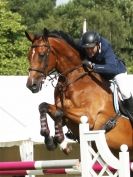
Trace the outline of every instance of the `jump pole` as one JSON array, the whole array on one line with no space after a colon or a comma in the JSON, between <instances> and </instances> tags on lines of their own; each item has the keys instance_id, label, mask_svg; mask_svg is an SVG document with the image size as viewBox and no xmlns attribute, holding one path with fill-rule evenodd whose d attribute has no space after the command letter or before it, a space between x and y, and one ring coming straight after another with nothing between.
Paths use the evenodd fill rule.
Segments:
<instances>
[{"instance_id":1,"label":"jump pole","mask_svg":"<svg viewBox=\"0 0 133 177\"><path fill-rule=\"evenodd\" d=\"M71 168L58 168L54 169L55 168L51 169L44 169L40 170L42 169L38 170L11 170L5 171L7 170L0 171L0 175L19 175L17 176L22 175L43 175L58 174L70 174L68 175L77 174L81 174L81 172L79 170Z\"/></svg>"},{"instance_id":2,"label":"jump pole","mask_svg":"<svg viewBox=\"0 0 133 177\"><path fill-rule=\"evenodd\" d=\"M0 162L0 171L5 170L28 170L26 169L31 170L42 169L46 168L44 169L55 168L70 168L74 166L78 166L79 164L79 160L77 159L69 159L67 160L56 160L40 161L22 161L24 162L20 161L14 162L15 161L11 162Z\"/></svg>"},{"instance_id":3,"label":"jump pole","mask_svg":"<svg viewBox=\"0 0 133 177\"><path fill-rule=\"evenodd\" d=\"M44 175L48 174L46 175L55 174L70 174L68 175L77 174L77 175L81 174L81 171L78 169L80 169L79 166L74 166L74 168L57 168L41 169L35 170L25 169L27 170L21 169L8 170L6 169L7 170L2 170L0 171L0 175L17 175L15 176L19 175L17 176L22 175ZM98 172L102 170L103 167L99 164L97 163L92 167L94 171ZM109 170L113 172L117 171L111 167L108 167ZM131 162L130 167L131 171L133 171L133 162ZM6 165L8 163L7 161ZM4 161L3 163L5 163Z\"/></svg>"}]
</instances>

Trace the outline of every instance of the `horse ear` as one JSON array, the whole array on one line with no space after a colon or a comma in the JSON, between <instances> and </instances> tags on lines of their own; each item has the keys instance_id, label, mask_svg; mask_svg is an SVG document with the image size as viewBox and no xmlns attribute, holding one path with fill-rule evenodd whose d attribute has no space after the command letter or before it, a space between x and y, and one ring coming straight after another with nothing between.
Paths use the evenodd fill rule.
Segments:
<instances>
[{"instance_id":1,"label":"horse ear","mask_svg":"<svg viewBox=\"0 0 133 177\"><path fill-rule=\"evenodd\" d=\"M47 40L49 32L47 28L44 28L43 33L44 38L46 38Z\"/></svg>"},{"instance_id":2,"label":"horse ear","mask_svg":"<svg viewBox=\"0 0 133 177\"><path fill-rule=\"evenodd\" d=\"M28 40L30 40L32 43L34 39L34 35L30 33L29 34L26 30L25 33L25 34Z\"/></svg>"}]
</instances>

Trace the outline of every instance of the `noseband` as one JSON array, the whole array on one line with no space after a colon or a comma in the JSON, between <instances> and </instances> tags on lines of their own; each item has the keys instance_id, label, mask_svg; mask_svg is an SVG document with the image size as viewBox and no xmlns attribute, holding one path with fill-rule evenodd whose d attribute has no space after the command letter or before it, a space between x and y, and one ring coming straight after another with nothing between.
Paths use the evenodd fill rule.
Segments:
<instances>
[{"instance_id":1,"label":"noseband","mask_svg":"<svg viewBox=\"0 0 133 177\"><path fill-rule=\"evenodd\" d=\"M43 70L42 72L40 69L32 68L27 69L30 71L28 72L33 71L35 71L41 73L43 75L45 75Z\"/></svg>"}]
</instances>

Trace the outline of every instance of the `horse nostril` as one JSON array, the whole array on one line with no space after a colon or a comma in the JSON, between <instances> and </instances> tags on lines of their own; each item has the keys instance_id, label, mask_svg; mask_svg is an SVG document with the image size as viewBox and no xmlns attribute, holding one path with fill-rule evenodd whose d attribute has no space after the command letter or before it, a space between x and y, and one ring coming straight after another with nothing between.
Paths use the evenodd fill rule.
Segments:
<instances>
[{"instance_id":1,"label":"horse nostril","mask_svg":"<svg viewBox=\"0 0 133 177\"><path fill-rule=\"evenodd\" d=\"M34 94L36 92L37 88L37 84L33 84L31 85L27 83L26 85L28 89L30 89Z\"/></svg>"},{"instance_id":2,"label":"horse nostril","mask_svg":"<svg viewBox=\"0 0 133 177\"><path fill-rule=\"evenodd\" d=\"M33 84L32 86L32 90L36 90L37 88L37 84Z\"/></svg>"},{"instance_id":3,"label":"horse nostril","mask_svg":"<svg viewBox=\"0 0 133 177\"><path fill-rule=\"evenodd\" d=\"M35 79L34 82L30 82L32 81L30 79L29 82L28 81L26 85L29 90L31 90L32 93L36 93L40 91L41 89L42 83L41 82L37 82Z\"/></svg>"}]
</instances>

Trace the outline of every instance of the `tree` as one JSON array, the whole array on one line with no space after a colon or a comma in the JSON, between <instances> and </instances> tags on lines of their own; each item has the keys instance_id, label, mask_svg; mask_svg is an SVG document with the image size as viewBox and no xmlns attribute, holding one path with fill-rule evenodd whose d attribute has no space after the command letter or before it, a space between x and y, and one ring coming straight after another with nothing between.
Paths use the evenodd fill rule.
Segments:
<instances>
[{"instance_id":1,"label":"tree","mask_svg":"<svg viewBox=\"0 0 133 177\"><path fill-rule=\"evenodd\" d=\"M108 39L111 43L117 54L120 58L124 59L127 65L130 72L133 72L133 66L132 68L133 58L133 35L132 37L133 29L133 12L133 2L130 0L125 1L125 0L120 1L118 0L115 1L111 0L109 4L107 0L100 1L98 0L73 0L73 1L64 6L60 6L60 8L56 9L57 11L57 16L63 16L64 22L62 19L62 27L66 28L70 33L72 33L75 37L79 35L81 30L79 30L80 26L83 22L83 18L87 18L88 30L93 30L97 31L102 35Z\"/></svg>"},{"instance_id":2,"label":"tree","mask_svg":"<svg viewBox=\"0 0 133 177\"><path fill-rule=\"evenodd\" d=\"M40 30L40 25L42 26L40 22L42 22L46 20L49 16L49 14L50 14L54 13L52 12L54 8L56 5L56 0L37 0L39 1L33 0L13 0L11 1L9 0L9 7L14 13L14 11L17 12L23 17L22 22L24 24L28 27L28 30L36 31Z\"/></svg>"},{"instance_id":3,"label":"tree","mask_svg":"<svg viewBox=\"0 0 133 177\"><path fill-rule=\"evenodd\" d=\"M24 58L23 57L26 50L27 45L26 44L26 38L24 41L24 32L26 28L24 25L21 25L21 16L17 13L12 13L11 11L7 11L7 2L5 1L0 0L0 34L1 38L0 43L0 74L3 75L12 75L23 74L24 70L26 67L26 62Z\"/></svg>"},{"instance_id":4,"label":"tree","mask_svg":"<svg viewBox=\"0 0 133 177\"><path fill-rule=\"evenodd\" d=\"M88 30L95 30L107 38L111 43L117 54L126 61L129 71L133 73L133 66L132 68L133 58L133 35L132 37L133 31L133 2L130 0L110 0L110 2L107 0L100 1L98 0L75 0L71 1L67 4L56 7L56 0L37 0L39 1L33 0L8 0L8 6L6 6L12 15L19 15L15 12L19 13L22 18L19 21L20 26L27 26L28 31L31 31L35 33L41 32L45 27L51 30L55 29L60 30L67 32L75 38L80 38L82 34L82 27L84 18L87 18ZM16 44L20 42L20 37L15 38L15 33L11 34L10 30L8 30L8 34L10 31L10 36L6 34L6 39L15 40ZM27 41L24 41L24 49L20 50L23 51L22 58L26 57L25 53L25 48ZM11 49L13 51L12 55L14 55L19 58L18 61L20 61L20 57L16 49L14 51ZM19 34L24 34L24 29ZM24 39L24 36L22 35L22 38L21 43ZM7 57L9 53L7 50ZM8 17L4 18L8 20ZM8 24L9 22L4 23ZM17 21L20 17L15 21Z\"/></svg>"}]
</instances>

